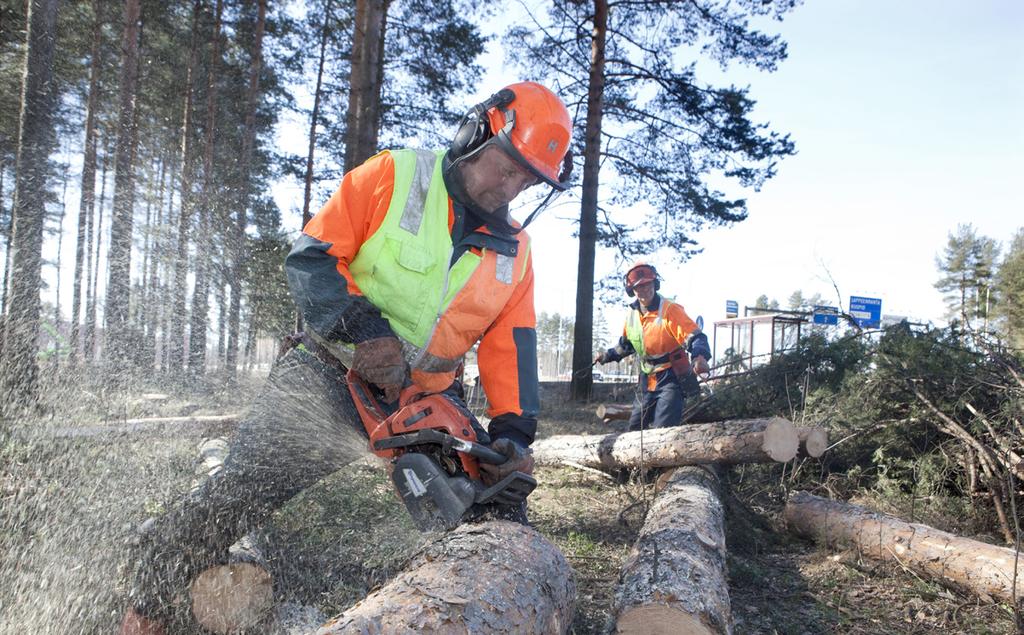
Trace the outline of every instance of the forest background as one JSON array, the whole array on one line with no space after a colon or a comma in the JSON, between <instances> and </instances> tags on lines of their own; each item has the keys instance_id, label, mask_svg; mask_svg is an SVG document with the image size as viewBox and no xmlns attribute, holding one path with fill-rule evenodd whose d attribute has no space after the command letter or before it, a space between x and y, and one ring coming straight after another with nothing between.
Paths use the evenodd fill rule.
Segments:
<instances>
[{"instance_id":1,"label":"forest background","mask_svg":"<svg viewBox=\"0 0 1024 635\"><path fill-rule=\"evenodd\" d=\"M869 330L848 320L812 330L793 350L737 381L718 385L697 419L778 416L827 427L837 441L816 475L798 469L789 476L841 498L866 493L911 516L924 499L952 530L1019 547L1024 407L1024 243L1016 184L1022 157L1020 6L1010 2L901 4L762 2L542 2L483 7L460 0L270 2L266 0L0 0L0 221L3 273L0 366L4 496L32 498L6 539L50 530L46 478L31 475L79 456L77 447L53 462L49 443L21 444L13 428L127 418L135 413L137 394L156 390L186 397L181 412L250 394L235 388L264 373L280 338L298 326L282 273L282 260L299 228L351 168L381 148L410 144L441 148L466 108L511 80L536 79L554 87L574 113L576 169L573 187L534 226L542 373L570 378L568 390L579 402L591 397L591 353L614 339L622 319L621 273L634 258L652 258L665 278L665 291L713 322L732 298L744 306L800 310L827 303L846 313L852 293L884 297L892 326ZM743 362L719 346L721 369L738 369ZM515 214L525 217L542 194L531 191ZM790 63L813 74L786 76Z\"/></svg>"}]
</instances>

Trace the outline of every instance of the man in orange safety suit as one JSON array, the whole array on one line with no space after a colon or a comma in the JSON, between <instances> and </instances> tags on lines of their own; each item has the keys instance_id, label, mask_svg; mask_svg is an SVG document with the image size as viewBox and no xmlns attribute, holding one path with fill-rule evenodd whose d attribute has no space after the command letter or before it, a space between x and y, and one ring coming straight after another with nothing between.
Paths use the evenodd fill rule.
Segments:
<instances>
[{"instance_id":1,"label":"man in orange safety suit","mask_svg":"<svg viewBox=\"0 0 1024 635\"><path fill-rule=\"evenodd\" d=\"M617 345L595 355L594 364L618 361L636 353L640 369L639 385L629 424L629 430L675 426L680 424L688 386L696 388L696 374L706 374L709 370L707 361L711 356L706 336L680 305L659 295L660 279L655 268L649 264L639 261L627 271L624 282L627 295L636 299L631 305L623 333Z\"/></svg>"},{"instance_id":2,"label":"man in orange safety suit","mask_svg":"<svg viewBox=\"0 0 1024 635\"><path fill-rule=\"evenodd\" d=\"M478 430L478 438L508 457L502 465L481 465L484 482L493 483L515 471L532 473L533 459L528 449L535 437L539 407L534 302L534 279L529 238L522 229L550 198L550 193L521 226L509 214L509 204L526 189L540 183L558 192L568 187L572 163L569 148L572 124L566 106L553 92L538 83L522 82L508 86L472 108L461 121L448 148L442 151L396 150L381 152L345 175L338 190L304 229L285 262L289 285L307 327L277 361L264 390L232 442L224 467L167 514L148 523L121 633L163 633L189 619L183 595L190 581L207 567L224 562L230 545L295 495L352 459L328 441L342 427L364 429L343 377L348 368L376 387L383 402L395 402L402 387L411 382L428 392L443 392L464 406L456 374L466 353L477 343L480 378L489 403L489 428ZM525 522L525 507L512 511L510 518Z\"/></svg>"}]
</instances>

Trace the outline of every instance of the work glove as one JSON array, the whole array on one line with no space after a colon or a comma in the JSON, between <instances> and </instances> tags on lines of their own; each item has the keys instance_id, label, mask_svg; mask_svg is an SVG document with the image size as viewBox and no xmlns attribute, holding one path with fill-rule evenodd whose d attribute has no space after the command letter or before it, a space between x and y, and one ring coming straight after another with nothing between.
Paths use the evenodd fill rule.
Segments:
<instances>
[{"instance_id":1,"label":"work glove","mask_svg":"<svg viewBox=\"0 0 1024 635\"><path fill-rule=\"evenodd\" d=\"M383 391L385 399L388 403L397 401L406 378L406 365L402 352L402 345L396 337L379 337L356 344L352 369L357 374L368 382L375 385Z\"/></svg>"},{"instance_id":2,"label":"work glove","mask_svg":"<svg viewBox=\"0 0 1024 635\"><path fill-rule=\"evenodd\" d=\"M607 362L607 355L606 351L602 351L595 356L593 362L595 364L603 364Z\"/></svg>"},{"instance_id":3,"label":"work glove","mask_svg":"<svg viewBox=\"0 0 1024 635\"><path fill-rule=\"evenodd\" d=\"M534 457L531 449L522 447L510 439L504 438L499 438L491 444L490 448L505 455L508 459L503 463L498 465L480 462L480 466L482 479L486 485L493 485L513 472L517 471L527 474L532 474L534 466Z\"/></svg>"},{"instance_id":4,"label":"work glove","mask_svg":"<svg viewBox=\"0 0 1024 635\"><path fill-rule=\"evenodd\" d=\"M710 369L707 360L702 356L695 356L692 361L692 370L697 375L705 375L710 372Z\"/></svg>"}]
</instances>

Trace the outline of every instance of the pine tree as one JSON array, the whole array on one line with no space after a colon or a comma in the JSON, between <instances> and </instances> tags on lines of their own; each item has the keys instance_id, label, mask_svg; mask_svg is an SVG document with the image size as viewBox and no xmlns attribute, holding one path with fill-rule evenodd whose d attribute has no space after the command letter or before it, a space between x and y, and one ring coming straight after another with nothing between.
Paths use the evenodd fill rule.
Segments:
<instances>
[{"instance_id":1,"label":"pine tree","mask_svg":"<svg viewBox=\"0 0 1024 635\"><path fill-rule=\"evenodd\" d=\"M999 319L999 328L1009 344L1018 349L1024 349L1024 228L1020 228L1016 233L997 271L995 285L999 299L995 312Z\"/></svg>"},{"instance_id":2,"label":"pine tree","mask_svg":"<svg viewBox=\"0 0 1024 635\"><path fill-rule=\"evenodd\" d=\"M989 308L998 300L993 293L993 277L999 250L995 240L979 235L970 223L958 225L956 232L950 232L946 248L941 256L935 261L942 276L934 285L943 294L947 309L947 318L960 321L965 328L973 328L979 320L987 323Z\"/></svg>"},{"instance_id":3,"label":"pine tree","mask_svg":"<svg viewBox=\"0 0 1024 635\"><path fill-rule=\"evenodd\" d=\"M698 49L724 67L733 61L771 72L787 55L784 41L751 28L750 17L762 16L782 17L796 2L767 3L665 2L658 0L627 2L555 0L545 20L512 30L506 40L513 56L522 60L532 75L554 78L571 111L582 110L582 191L572 395L584 399L589 393L593 316L594 270L597 244L613 247L628 260L667 246L683 260L696 251L694 233L702 227L742 221L746 216L746 200L731 198L710 186L711 179L722 177L756 189L775 173L775 161L795 151L790 140L751 120L754 103L743 88L707 86L698 79L693 56ZM650 204L647 216L632 209L620 219L603 209L599 226L599 182L614 175L617 179L610 203L624 205L643 200Z\"/></svg>"},{"instance_id":4,"label":"pine tree","mask_svg":"<svg viewBox=\"0 0 1024 635\"><path fill-rule=\"evenodd\" d=\"M53 125L57 94L52 82L58 0L31 0L28 5L27 36L23 65L23 80L18 135L15 193L12 217L10 296L5 306L2 357L1 361L4 402L16 406L26 406L34 400L38 387L37 343L41 316L40 290L41 286L42 246L47 186L50 179L48 157L54 146L54 132Z\"/></svg>"}]
</instances>

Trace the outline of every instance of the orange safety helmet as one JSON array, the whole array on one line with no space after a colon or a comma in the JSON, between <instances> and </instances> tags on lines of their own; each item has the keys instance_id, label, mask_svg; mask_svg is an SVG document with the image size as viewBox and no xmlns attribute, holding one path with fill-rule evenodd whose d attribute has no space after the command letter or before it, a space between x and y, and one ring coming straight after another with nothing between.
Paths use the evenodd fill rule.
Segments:
<instances>
[{"instance_id":1,"label":"orange safety helmet","mask_svg":"<svg viewBox=\"0 0 1024 635\"><path fill-rule=\"evenodd\" d=\"M572 125L568 110L560 98L547 88L535 82L521 82L507 86L471 109L463 118L452 140L449 152L452 161L470 157L491 142L497 143L505 152L536 177L559 191L567 189L572 168L572 161L569 149Z\"/></svg>"},{"instance_id":2,"label":"orange safety helmet","mask_svg":"<svg viewBox=\"0 0 1024 635\"><path fill-rule=\"evenodd\" d=\"M634 288L639 285L651 282L654 282L654 291L660 290L660 278L654 266L642 261L638 261L632 265L625 275L624 279L625 289L628 296L631 297L635 296Z\"/></svg>"}]
</instances>

